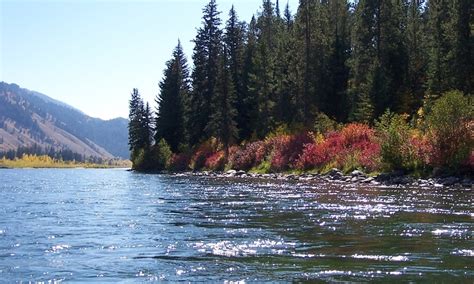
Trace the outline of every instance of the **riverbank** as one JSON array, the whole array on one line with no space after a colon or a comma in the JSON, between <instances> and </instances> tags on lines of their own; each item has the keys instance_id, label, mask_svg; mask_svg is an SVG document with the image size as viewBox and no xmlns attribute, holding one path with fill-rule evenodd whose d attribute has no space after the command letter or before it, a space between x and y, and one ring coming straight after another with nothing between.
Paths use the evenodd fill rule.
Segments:
<instances>
[{"instance_id":1,"label":"riverbank","mask_svg":"<svg viewBox=\"0 0 474 284\"><path fill-rule=\"evenodd\" d=\"M317 174L305 173L301 174L283 173L255 173L238 170L231 170L224 172L205 171L193 172L172 173L178 176L204 176L218 178L235 178L258 179L267 179L287 181L316 182L329 182L353 184L379 186L409 186L427 188L440 188L444 187L451 188L474 188L474 180L470 177L447 176L443 177L418 178L400 173L383 173L372 176L358 170L355 170L348 174L345 174L341 171L337 169L332 169L326 174Z\"/></svg>"}]
</instances>

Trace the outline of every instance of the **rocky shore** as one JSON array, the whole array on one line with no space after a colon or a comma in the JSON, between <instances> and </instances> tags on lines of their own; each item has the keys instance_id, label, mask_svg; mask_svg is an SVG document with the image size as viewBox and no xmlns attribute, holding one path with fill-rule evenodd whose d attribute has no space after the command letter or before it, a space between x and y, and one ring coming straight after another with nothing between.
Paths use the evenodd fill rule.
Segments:
<instances>
[{"instance_id":1,"label":"rocky shore","mask_svg":"<svg viewBox=\"0 0 474 284\"><path fill-rule=\"evenodd\" d=\"M443 187L454 188L474 188L474 180L469 177L462 177L450 176L422 179L418 179L411 176L396 172L392 173L384 173L374 176L370 176L361 171L356 170L346 175L341 171L337 169L332 169L326 174L292 174L278 173L260 174L241 171L231 170L224 172L211 172L207 171L182 173L176 174L183 176L187 175L198 176L206 176L220 178L244 178L267 179L294 181L310 181L333 182L356 184L361 184L377 186L408 186L432 188L439 188Z\"/></svg>"}]
</instances>

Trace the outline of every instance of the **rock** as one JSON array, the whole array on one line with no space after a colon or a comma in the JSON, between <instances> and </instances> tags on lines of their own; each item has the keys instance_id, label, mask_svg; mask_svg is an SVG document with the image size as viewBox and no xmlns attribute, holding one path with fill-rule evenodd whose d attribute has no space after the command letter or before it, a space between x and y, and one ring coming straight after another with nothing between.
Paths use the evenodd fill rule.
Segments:
<instances>
[{"instance_id":1,"label":"rock","mask_svg":"<svg viewBox=\"0 0 474 284\"><path fill-rule=\"evenodd\" d=\"M328 177L329 176L333 179L341 179L343 177L343 173L339 170L335 168L331 169L328 173Z\"/></svg>"},{"instance_id":2,"label":"rock","mask_svg":"<svg viewBox=\"0 0 474 284\"><path fill-rule=\"evenodd\" d=\"M356 182L360 181L359 180L359 177L356 176L352 178L351 179L350 181L355 183Z\"/></svg>"},{"instance_id":3,"label":"rock","mask_svg":"<svg viewBox=\"0 0 474 284\"><path fill-rule=\"evenodd\" d=\"M286 176L286 179L291 180L296 180L299 178L297 176L293 174L290 174Z\"/></svg>"},{"instance_id":4,"label":"rock","mask_svg":"<svg viewBox=\"0 0 474 284\"><path fill-rule=\"evenodd\" d=\"M364 172L363 174L363 172L358 170L355 170L351 172L351 176L354 177L364 177L366 176Z\"/></svg>"},{"instance_id":5,"label":"rock","mask_svg":"<svg viewBox=\"0 0 474 284\"><path fill-rule=\"evenodd\" d=\"M364 183L370 183L375 180L374 179L373 177L367 177L369 178L365 178L365 179L361 181Z\"/></svg>"},{"instance_id":6,"label":"rock","mask_svg":"<svg viewBox=\"0 0 474 284\"><path fill-rule=\"evenodd\" d=\"M464 178L461 182L462 186L465 187L472 187L473 185L473 180L469 178Z\"/></svg>"},{"instance_id":7,"label":"rock","mask_svg":"<svg viewBox=\"0 0 474 284\"><path fill-rule=\"evenodd\" d=\"M236 172L237 177L238 176L241 176L246 174L246 172L242 170L240 170Z\"/></svg>"},{"instance_id":8,"label":"rock","mask_svg":"<svg viewBox=\"0 0 474 284\"><path fill-rule=\"evenodd\" d=\"M391 179L391 175L387 173L382 173L378 175L375 178L376 181L379 182L386 182L390 180Z\"/></svg>"},{"instance_id":9,"label":"rock","mask_svg":"<svg viewBox=\"0 0 474 284\"><path fill-rule=\"evenodd\" d=\"M410 177L406 176L398 176L393 178L388 182L393 184L404 185L409 184L413 181L412 180Z\"/></svg>"},{"instance_id":10,"label":"rock","mask_svg":"<svg viewBox=\"0 0 474 284\"><path fill-rule=\"evenodd\" d=\"M441 180L440 181L441 184L445 186L451 186L459 182L459 178L455 177L449 177L445 178Z\"/></svg>"}]
</instances>

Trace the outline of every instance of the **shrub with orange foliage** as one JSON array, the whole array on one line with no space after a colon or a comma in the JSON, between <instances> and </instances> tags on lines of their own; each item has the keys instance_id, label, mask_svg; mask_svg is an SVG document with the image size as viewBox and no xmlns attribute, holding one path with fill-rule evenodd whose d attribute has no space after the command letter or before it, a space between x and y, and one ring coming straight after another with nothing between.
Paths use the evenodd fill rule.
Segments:
<instances>
[{"instance_id":1,"label":"shrub with orange foliage","mask_svg":"<svg viewBox=\"0 0 474 284\"><path fill-rule=\"evenodd\" d=\"M221 171L224 169L226 162L224 151L219 151L214 153L208 157L207 158L205 162L205 168L214 171Z\"/></svg>"},{"instance_id":2,"label":"shrub with orange foliage","mask_svg":"<svg viewBox=\"0 0 474 284\"><path fill-rule=\"evenodd\" d=\"M214 148L211 142L208 141L201 144L196 150L192 156L190 163L191 168L194 170L200 170L205 167L206 160L214 153Z\"/></svg>"}]
</instances>

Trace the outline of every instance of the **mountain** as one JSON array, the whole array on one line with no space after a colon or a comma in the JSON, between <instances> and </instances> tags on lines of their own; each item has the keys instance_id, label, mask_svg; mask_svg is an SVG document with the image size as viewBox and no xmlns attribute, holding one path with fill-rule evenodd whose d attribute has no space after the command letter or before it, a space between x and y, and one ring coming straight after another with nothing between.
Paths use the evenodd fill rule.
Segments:
<instances>
[{"instance_id":1,"label":"mountain","mask_svg":"<svg viewBox=\"0 0 474 284\"><path fill-rule=\"evenodd\" d=\"M62 102L58 101L40 93L21 88L17 85L0 82L0 152L16 149L20 146L27 147L37 145L46 148L53 148L58 150L67 149L83 155L106 158L120 157L125 159L129 159L127 119L119 118L108 120L104 120L88 116L79 110Z\"/></svg>"}]
</instances>

